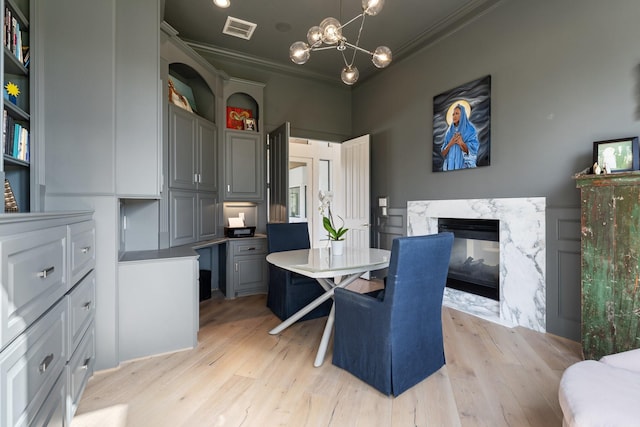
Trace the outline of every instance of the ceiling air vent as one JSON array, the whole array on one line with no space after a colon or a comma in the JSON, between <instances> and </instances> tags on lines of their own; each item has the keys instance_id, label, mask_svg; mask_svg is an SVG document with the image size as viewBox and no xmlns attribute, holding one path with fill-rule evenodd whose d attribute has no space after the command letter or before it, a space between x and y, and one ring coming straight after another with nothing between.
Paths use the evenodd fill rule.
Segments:
<instances>
[{"instance_id":1,"label":"ceiling air vent","mask_svg":"<svg viewBox=\"0 0 640 427\"><path fill-rule=\"evenodd\" d=\"M250 40L255 29L258 25L253 23L229 16L226 21L223 31L224 34L248 40Z\"/></svg>"}]
</instances>

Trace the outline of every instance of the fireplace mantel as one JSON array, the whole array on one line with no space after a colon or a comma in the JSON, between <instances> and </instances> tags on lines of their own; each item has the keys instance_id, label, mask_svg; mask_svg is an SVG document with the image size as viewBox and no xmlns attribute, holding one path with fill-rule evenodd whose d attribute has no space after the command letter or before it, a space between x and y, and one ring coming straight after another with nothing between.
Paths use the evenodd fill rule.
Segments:
<instances>
[{"instance_id":1,"label":"fireplace mantel","mask_svg":"<svg viewBox=\"0 0 640 427\"><path fill-rule=\"evenodd\" d=\"M546 332L546 261L545 218L546 198L503 198L501 199L474 199L411 201L407 202L407 235L412 236L438 233L438 218L497 219L500 223L499 229L500 263L500 302L483 297L447 288L445 292L444 305L509 326L521 326L541 332Z\"/></svg>"}]
</instances>

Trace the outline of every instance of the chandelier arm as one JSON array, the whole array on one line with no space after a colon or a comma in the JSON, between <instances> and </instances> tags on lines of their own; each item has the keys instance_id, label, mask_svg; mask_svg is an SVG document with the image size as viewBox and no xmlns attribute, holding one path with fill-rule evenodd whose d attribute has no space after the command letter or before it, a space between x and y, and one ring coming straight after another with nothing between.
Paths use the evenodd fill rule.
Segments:
<instances>
[{"instance_id":1,"label":"chandelier arm","mask_svg":"<svg viewBox=\"0 0 640 427\"><path fill-rule=\"evenodd\" d=\"M337 49L337 46L323 46L319 47L310 47L310 50L313 51L317 51L333 49Z\"/></svg>"},{"instance_id":2,"label":"chandelier arm","mask_svg":"<svg viewBox=\"0 0 640 427\"><path fill-rule=\"evenodd\" d=\"M342 29L344 28L356 20L361 17L363 17L363 21L364 19L365 13L361 13L350 20L344 24L343 24L337 29Z\"/></svg>"},{"instance_id":3,"label":"chandelier arm","mask_svg":"<svg viewBox=\"0 0 640 427\"><path fill-rule=\"evenodd\" d=\"M346 58L344 51L340 51L341 54L345 65L347 67L351 67L353 65L353 61L349 64Z\"/></svg>"},{"instance_id":4,"label":"chandelier arm","mask_svg":"<svg viewBox=\"0 0 640 427\"><path fill-rule=\"evenodd\" d=\"M344 45L349 47L350 48L361 52L366 53L370 55L373 55L373 52L367 50L360 47L356 45L354 45L346 41L345 40Z\"/></svg>"},{"instance_id":5,"label":"chandelier arm","mask_svg":"<svg viewBox=\"0 0 640 427\"><path fill-rule=\"evenodd\" d=\"M362 18L360 27L358 33L358 34L354 48L353 56L352 57L350 66L351 66L355 63L355 59L357 51L358 50L369 52L365 50L358 47L361 35L364 25L366 17L365 13L361 14ZM347 44L347 40L345 38L344 43Z\"/></svg>"}]
</instances>

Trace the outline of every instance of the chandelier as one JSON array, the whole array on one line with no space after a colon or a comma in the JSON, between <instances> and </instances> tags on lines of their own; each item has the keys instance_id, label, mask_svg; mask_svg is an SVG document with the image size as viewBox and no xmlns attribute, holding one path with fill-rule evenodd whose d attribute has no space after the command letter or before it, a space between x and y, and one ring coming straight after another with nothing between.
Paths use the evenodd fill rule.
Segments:
<instances>
[{"instance_id":1,"label":"chandelier","mask_svg":"<svg viewBox=\"0 0 640 427\"><path fill-rule=\"evenodd\" d=\"M332 49L337 49L342 55L345 65L341 73L342 81L348 85L353 85L358 79L360 73L354 64L357 51L370 55L373 63L377 68L383 68L389 65L392 59L392 52L387 46L380 46L371 52L359 46L360 39L366 16L375 16L381 11L385 0L362 0L362 12L344 24L340 23L336 18L329 17L324 19L319 26L312 26L307 33L308 44L302 41L293 42L289 50L289 54L292 61L297 64L305 64L309 59L312 51ZM343 28L354 22L360 19L360 26L355 44L350 43L342 33ZM345 53L348 47L354 52L349 61Z\"/></svg>"}]
</instances>

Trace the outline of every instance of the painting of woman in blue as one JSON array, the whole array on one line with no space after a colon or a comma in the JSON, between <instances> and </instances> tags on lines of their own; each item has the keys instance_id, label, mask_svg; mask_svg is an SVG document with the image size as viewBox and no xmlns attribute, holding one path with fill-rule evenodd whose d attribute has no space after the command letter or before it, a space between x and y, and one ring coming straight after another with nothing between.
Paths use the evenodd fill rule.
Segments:
<instances>
[{"instance_id":1,"label":"painting of woman in blue","mask_svg":"<svg viewBox=\"0 0 640 427\"><path fill-rule=\"evenodd\" d=\"M491 96L491 76L486 76L461 85L435 96L433 106L433 129L432 170L436 172L473 169L490 165L491 141L490 137L491 121Z\"/></svg>"},{"instance_id":2,"label":"painting of woman in blue","mask_svg":"<svg viewBox=\"0 0 640 427\"><path fill-rule=\"evenodd\" d=\"M460 103L454 105L453 109L451 122L445 135L441 151L444 161L442 171L469 168L475 168L479 145L478 135L475 127L469 120L465 106Z\"/></svg>"}]
</instances>

